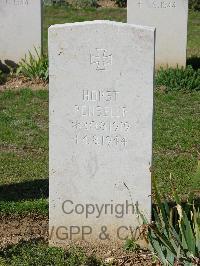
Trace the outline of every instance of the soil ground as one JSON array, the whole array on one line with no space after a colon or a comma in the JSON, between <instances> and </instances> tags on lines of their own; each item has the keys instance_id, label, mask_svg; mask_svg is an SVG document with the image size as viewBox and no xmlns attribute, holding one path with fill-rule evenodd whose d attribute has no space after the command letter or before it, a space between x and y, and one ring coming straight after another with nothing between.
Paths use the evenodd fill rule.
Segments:
<instances>
[{"instance_id":1,"label":"soil ground","mask_svg":"<svg viewBox=\"0 0 200 266\"><path fill-rule=\"evenodd\" d=\"M99 0L99 3L98 4L102 7L117 7L117 6L114 1L108 0Z\"/></svg>"},{"instance_id":2,"label":"soil ground","mask_svg":"<svg viewBox=\"0 0 200 266\"><path fill-rule=\"evenodd\" d=\"M15 245L23 241L40 240L44 241L44 243L48 243L48 216L30 214L25 216L17 215L0 215L0 249L4 249L12 245ZM160 265L158 264L152 264L152 255L150 252L143 250L138 250L134 252L125 252L123 248L118 248L110 250L104 245L99 246L91 245L87 243L76 243L76 246L82 247L88 256L94 255L99 258L108 263L111 262L115 265L120 266L124 265L128 266L135 265Z\"/></svg>"},{"instance_id":3,"label":"soil ground","mask_svg":"<svg viewBox=\"0 0 200 266\"><path fill-rule=\"evenodd\" d=\"M19 77L21 76L15 77L15 76L13 77L8 77L7 81L4 84L0 84L0 91L9 90L9 89L16 90L26 88L30 88L34 90L48 89L48 84L41 80L31 80L25 77Z\"/></svg>"}]
</instances>

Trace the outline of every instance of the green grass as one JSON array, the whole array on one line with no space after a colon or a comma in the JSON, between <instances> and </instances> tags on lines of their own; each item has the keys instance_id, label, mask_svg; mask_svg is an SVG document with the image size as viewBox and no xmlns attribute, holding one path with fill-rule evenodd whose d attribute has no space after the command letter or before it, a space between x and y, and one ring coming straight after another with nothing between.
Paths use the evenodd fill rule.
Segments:
<instances>
[{"instance_id":1,"label":"green grass","mask_svg":"<svg viewBox=\"0 0 200 266\"><path fill-rule=\"evenodd\" d=\"M43 266L78 266L82 265L93 266L103 266L104 264L93 256L86 256L84 252L79 248L75 248L73 247L66 251L60 248L52 247L48 247L48 245L38 241L36 242L32 242L30 243L26 242L19 244L15 246L12 246L0 252L0 266L28 266L32 265Z\"/></svg>"},{"instance_id":2,"label":"green grass","mask_svg":"<svg viewBox=\"0 0 200 266\"><path fill-rule=\"evenodd\" d=\"M61 6L51 7L49 6L44 8L44 51L47 52L47 31L49 26L54 24L58 24L76 22L95 20L109 20L123 22L127 22L127 13L126 9L116 8L101 8L95 9L97 8L83 9L73 9L65 6ZM188 58L195 57L200 57L200 12L189 11L188 34L188 44L187 48Z\"/></svg>"},{"instance_id":3,"label":"green grass","mask_svg":"<svg viewBox=\"0 0 200 266\"><path fill-rule=\"evenodd\" d=\"M1 152L0 156L1 164L1 168L3 165L3 171L0 171L0 185L3 184L16 183L36 179L48 178L48 98L48 91L32 91L28 89L17 91L18 92L8 91L0 93L1 111L0 114L0 148Z\"/></svg>"},{"instance_id":4,"label":"green grass","mask_svg":"<svg viewBox=\"0 0 200 266\"><path fill-rule=\"evenodd\" d=\"M48 201L45 199L41 199L43 198L36 200L24 200L17 202L19 201L5 201L5 199L0 201L0 214L7 215L11 214L24 215L32 213L44 215L48 216ZM34 189L34 188L35 187L31 188Z\"/></svg>"},{"instance_id":5,"label":"green grass","mask_svg":"<svg viewBox=\"0 0 200 266\"><path fill-rule=\"evenodd\" d=\"M188 45L187 52L188 58L192 57L196 57L200 58L200 12L189 11L188 28Z\"/></svg>"},{"instance_id":6,"label":"green grass","mask_svg":"<svg viewBox=\"0 0 200 266\"><path fill-rule=\"evenodd\" d=\"M31 212L36 212L44 214L48 212L48 202L45 200L48 196L48 91L33 91L26 89L25 90L1 92L0 95L1 108L0 117L0 165L1 169L0 174L0 212L8 213L13 212L22 213ZM197 166L198 160L198 153L200 149L200 92L194 92L188 93L180 92L171 92L165 93L157 91L155 95L154 139L154 173L157 177L159 181L158 186L161 192L170 194L170 189L168 181L171 173L179 192L182 196L194 189L200 191L200 180L193 180L192 178Z\"/></svg>"},{"instance_id":7,"label":"green grass","mask_svg":"<svg viewBox=\"0 0 200 266\"><path fill-rule=\"evenodd\" d=\"M30 209L37 210L41 209L42 213L44 208L41 205L40 198L45 198L48 194L48 110L48 91L34 91L27 89L16 91L17 92L12 91L0 92L0 99L0 152L0 212L2 211L6 212L29 211ZM20 200L31 201L26 204L20 204ZM19 201L15 207L13 201ZM4 207L3 202L6 203Z\"/></svg>"},{"instance_id":8,"label":"green grass","mask_svg":"<svg viewBox=\"0 0 200 266\"><path fill-rule=\"evenodd\" d=\"M159 181L158 186L162 193L170 193L170 189L168 181L169 175L172 174L172 177L177 187L178 192L183 195L194 189L200 190L200 181L196 180L195 185L192 179L192 177L196 170L198 162L198 153L200 149L200 92L195 92L191 93L177 92L163 93L157 92L155 96L155 106L154 129L154 173Z\"/></svg>"}]
</instances>

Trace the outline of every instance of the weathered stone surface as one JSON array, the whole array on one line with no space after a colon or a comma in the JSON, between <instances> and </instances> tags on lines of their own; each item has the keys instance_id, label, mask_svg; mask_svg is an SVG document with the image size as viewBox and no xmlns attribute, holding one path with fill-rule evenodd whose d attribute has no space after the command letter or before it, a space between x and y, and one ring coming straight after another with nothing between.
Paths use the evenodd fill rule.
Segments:
<instances>
[{"instance_id":1,"label":"weathered stone surface","mask_svg":"<svg viewBox=\"0 0 200 266\"><path fill-rule=\"evenodd\" d=\"M65 244L69 240L76 240L103 241L109 233L109 240L121 240L131 232L129 225L134 231L138 224L136 206L150 219L151 211L151 175L150 171L152 152L153 85L155 32L154 28L143 27L107 21L86 22L51 26L49 30L50 89L50 244ZM105 234L102 226L106 226L107 230Z\"/></svg>"},{"instance_id":2,"label":"weathered stone surface","mask_svg":"<svg viewBox=\"0 0 200 266\"><path fill-rule=\"evenodd\" d=\"M3 65L5 62L9 65L13 65L13 63L18 63L29 51L33 53L35 52L34 47L40 52L41 46L41 37L42 33L41 22L41 0L0 0L0 59Z\"/></svg>"},{"instance_id":3,"label":"weathered stone surface","mask_svg":"<svg viewBox=\"0 0 200 266\"><path fill-rule=\"evenodd\" d=\"M188 0L128 0L128 23L131 23L148 26L152 26L156 27L156 67L164 66L165 67L167 66L176 67L177 65L182 66L186 66L186 57L187 35L188 6Z\"/></svg>"}]
</instances>

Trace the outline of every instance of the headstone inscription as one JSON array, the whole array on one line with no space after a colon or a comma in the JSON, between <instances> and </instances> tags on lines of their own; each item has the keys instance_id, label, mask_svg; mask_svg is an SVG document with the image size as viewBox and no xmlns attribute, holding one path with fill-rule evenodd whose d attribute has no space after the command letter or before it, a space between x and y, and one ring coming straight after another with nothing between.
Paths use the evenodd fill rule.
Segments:
<instances>
[{"instance_id":1,"label":"headstone inscription","mask_svg":"<svg viewBox=\"0 0 200 266\"><path fill-rule=\"evenodd\" d=\"M86 22L51 26L49 30L50 95L50 225L50 243L61 245L71 240L103 241L108 240L113 241L125 239L138 225L138 207L150 220L151 214L151 175L150 171L152 152L153 85L155 32L154 28L135 26L122 23L106 21Z\"/></svg>"},{"instance_id":2,"label":"headstone inscription","mask_svg":"<svg viewBox=\"0 0 200 266\"><path fill-rule=\"evenodd\" d=\"M152 26L156 27L156 59L155 61L157 69L161 66L165 67L168 66L172 67L181 66L185 67L186 63L187 32L188 10L188 0L128 0L128 23L131 23L148 26Z\"/></svg>"},{"instance_id":3,"label":"headstone inscription","mask_svg":"<svg viewBox=\"0 0 200 266\"><path fill-rule=\"evenodd\" d=\"M42 7L41 0L0 0L0 59L2 64L6 64L10 65L18 63L30 51L31 53L35 54L35 48L40 53L42 37L41 19L42 11Z\"/></svg>"}]
</instances>

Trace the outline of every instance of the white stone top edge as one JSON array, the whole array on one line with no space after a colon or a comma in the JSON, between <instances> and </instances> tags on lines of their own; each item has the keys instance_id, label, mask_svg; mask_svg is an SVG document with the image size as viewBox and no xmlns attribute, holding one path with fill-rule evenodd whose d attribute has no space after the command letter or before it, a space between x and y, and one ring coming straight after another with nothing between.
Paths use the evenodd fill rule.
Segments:
<instances>
[{"instance_id":1,"label":"white stone top edge","mask_svg":"<svg viewBox=\"0 0 200 266\"><path fill-rule=\"evenodd\" d=\"M75 26L81 26L92 25L99 24L110 25L114 25L124 27L130 26L128 27L132 28L143 29L151 31L155 32L154 31L157 29L154 27L144 26L140 25L125 23L113 21L107 20L92 20L94 21L89 21L79 22L69 23L59 24L51 25L49 28L49 30L59 28Z\"/></svg>"}]
</instances>

